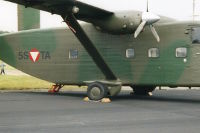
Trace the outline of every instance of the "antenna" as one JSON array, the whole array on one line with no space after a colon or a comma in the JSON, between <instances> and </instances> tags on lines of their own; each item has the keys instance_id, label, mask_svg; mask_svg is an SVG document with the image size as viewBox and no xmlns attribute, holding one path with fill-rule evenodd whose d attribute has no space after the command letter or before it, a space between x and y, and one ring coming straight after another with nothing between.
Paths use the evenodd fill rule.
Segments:
<instances>
[{"instance_id":1,"label":"antenna","mask_svg":"<svg viewBox=\"0 0 200 133\"><path fill-rule=\"evenodd\" d=\"M193 24L195 20L195 2L197 1L193 0Z\"/></svg>"},{"instance_id":2,"label":"antenna","mask_svg":"<svg viewBox=\"0 0 200 133\"><path fill-rule=\"evenodd\" d=\"M196 16L197 17L199 17L199 13L197 13L197 8L195 8L200 6L195 5L200 3L199 2L199 0L197 1L198 0L193 0L193 16L192 14L193 19L193 23L195 23ZM199 3L197 3L197 2L198 2ZM198 12L199 12L199 11L198 10Z\"/></svg>"}]
</instances>

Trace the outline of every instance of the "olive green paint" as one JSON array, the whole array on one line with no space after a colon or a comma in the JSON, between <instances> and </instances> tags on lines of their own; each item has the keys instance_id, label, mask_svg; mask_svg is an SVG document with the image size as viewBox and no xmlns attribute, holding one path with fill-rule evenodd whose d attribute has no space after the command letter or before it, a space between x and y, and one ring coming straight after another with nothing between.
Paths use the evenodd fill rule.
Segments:
<instances>
[{"instance_id":1,"label":"olive green paint","mask_svg":"<svg viewBox=\"0 0 200 133\"><path fill-rule=\"evenodd\" d=\"M40 27L40 11L35 9L30 8L26 8L23 6L22 5L18 5L17 9L18 11L18 31L33 29L39 29Z\"/></svg>"},{"instance_id":2,"label":"olive green paint","mask_svg":"<svg viewBox=\"0 0 200 133\"><path fill-rule=\"evenodd\" d=\"M160 57L158 58L149 58L149 60L145 70L139 84L156 85L167 85L169 86L173 84L176 84L184 72L184 70L187 64L189 63L190 59L190 50L187 43L185 41L181 40L177 40L177 41L170 43L166 46L169 46L165 48L159 48L160 52ZM185 58L179 58L175 57L175 54L176 48L181 48L179 47L184 47L188 48L187 51L188 56ZM186 63L182 60L187 59L187 61ZM163 84L163 82L165 82L168 84ZM149 75L151 75L151 78L149 78Z\"/></svg>"},{"instance_id":3,"label":"olive green paint","mask_svg":"<svg viewBox=\"0 0 200 133\"><path fill-rule=\"evenodd\" d=\"M57 38L55 34L57 34L54 31L50 30L46 31L48 30L43 30L40 32L34 32L34 31L29 34L29 32L23 32L19 37L22 47L27 50L30 50L34 48L39 49L42 51L47 50L50 52L52 52L57 49L56 48ZM41 39L41 35L42 37L42 42ZM28 42L30 43L27 43Z\"/></svg>"},{"instance_id":4,"label":"olive green paint","mask_svg":"<svg viewBox=\"0 0 200 133\"><path fill-rule=\"evenodd\" d=\"M13 51L15 50L13 49L12 49L11 45L13 44L7 44L10 42L6 41L6 38L2 38L0 34L0 59L1 59L8 64L14 67L16 67L16 61L15 57L16 58Z\"/></svg>"},{"instance_id":5,"label":"olive green paint","mask_svg":"<svg viewBox=\"0 0 200 133\"><path fill-rule=\"evenodd\" d=\"M187 81L189 77L183 79L189 74L194 76L192 77L198 77L200 71L191 71L199 67L193 62L190 50L191 44L189 36L184 34L184 28L187 28L188 23L187 22L183 24L171 24L162 26L161 24L159 27L159 33L161 36L162 40L158 45L153 37L150 31L146 30L138 39L134 39L131 35L120 36L107 34L97 31L91 24L83 25L84 29L102 55L105 60L116 75L123 85L129 85L133 84L140 85L164 85L173 86L178 85L182 86L199 85L200 78L191 79L191 82ZM86 81L105 80L103 75L87 53L80 43L74 36L69 29L63 28L57 28L59 29L35 30L25 31L13 34L1 35L0 37L1 43L0 48L1 58L7 62L12 63L16 68L36 77L56 83L69 84L75 84L82 85ZM29 50L36 47L39 51L44 50L49 51L51 55L51 59L47 60L40 59L38 62L34 63L28 59L26 60L18 60L18 52ZM175 49L178 47L188 47L188 52L187 63L183 63L183 58L175 58ZM155 47L160 48L160 58L148 59L148 49ZM69 59L69 49L79 49L79 54L78 59ZM127 59L125 55L126 49L135 48L135 57L131 59ZM1 49L8 49L7 52L2 52ZM6 54L12 57L7 58ZM168 30L165 30L167 26ZM166 31L168 35L166 37Z\"/></svg>"}]
</instances>

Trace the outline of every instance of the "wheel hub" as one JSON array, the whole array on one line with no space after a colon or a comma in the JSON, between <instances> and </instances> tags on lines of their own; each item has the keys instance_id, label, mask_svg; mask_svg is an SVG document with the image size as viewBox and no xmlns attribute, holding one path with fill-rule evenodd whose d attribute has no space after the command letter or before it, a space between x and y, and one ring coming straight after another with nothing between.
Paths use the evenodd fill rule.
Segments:
<instances>
[{"instance_id":1,"label":"wheel hub","mask_svg":"<svg viewBox=\"0 0 200 133\"><path fill-rule=\"evenodd\" d=\"M94 87L91 91L91 95L94 97L96 97L100 96L101 92L99 88L98 87Z\"/></svg>"}]
</instances>

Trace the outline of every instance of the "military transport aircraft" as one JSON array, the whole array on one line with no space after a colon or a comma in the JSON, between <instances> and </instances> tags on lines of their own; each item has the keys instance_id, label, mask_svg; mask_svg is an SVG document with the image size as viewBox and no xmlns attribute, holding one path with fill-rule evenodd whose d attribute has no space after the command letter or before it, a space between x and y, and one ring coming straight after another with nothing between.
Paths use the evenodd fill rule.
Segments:
<instances>
[{"instance_id":1,"label":"military transport aircraft","mask_svg":"<svg viewBox=\"0 0 200 133\"><path fill-rule=\"evenodd\" d=\"M109 95L113 96L118 94L121 90L121 86L131 86L136 94L146 94L153 91L158 86L167 86L172 87L183 86L187 87L200 86L200 72L199 68L200 64L200 25L192 22L180 22L173 19L151 13L148 8L145 12L135 11L130 11L112 12L75 0L5 0L15 3L23 5L28 8L33 8L46 11L51 13L60 15L69 27L69 29L64 28L21 31L17 33L0 34L0 58L7 63L16 68L24 72L44 80L50 81L56 84L54 90L58 90L64 85L88 85L87 95L92 100L99 100ZM80 24L78 20L87 22L87 24Z\"/></svg>"}]
</instances>

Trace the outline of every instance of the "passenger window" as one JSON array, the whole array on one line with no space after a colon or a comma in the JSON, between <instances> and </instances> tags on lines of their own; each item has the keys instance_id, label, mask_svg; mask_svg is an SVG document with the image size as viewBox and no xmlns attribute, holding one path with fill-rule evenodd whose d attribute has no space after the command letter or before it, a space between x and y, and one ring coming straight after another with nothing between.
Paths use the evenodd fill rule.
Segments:
<instances>
[{"instance_id":1,"label":"passenger window","mask_svg":"<svg viewBox=\"0 0 200 133\"><path fill-rule=\"evenodd\" d=\"M176 51L176 57L180 57L183 58L187 56L187 48L181 47L183 48L177 48Z\"/></svg>"},{"instance_id":2,"label":"passenger window","mask_svg":"<svg viewBox=\"0 0 200 133\"><path fill-rule=\"evenodd\" d=\"M134 54L134 49L127 49L126 52L126 57L129 58L133 58L135 53Z\"/></svg>"},{"instance_id":3,"label":"passenger window","mask_svg":"<svg viewBox=\"0 0 200 133\"><path fill-rule=\"evenodd\" d=\"M159 49L157 48L150 48L148 51L148 57L151 58L158 58L159 56Z\"/></svg>"},{"instance_id":4,"label":"passenger window","mask_svg":"<svg viewBox=\"0 0 200 133\"><path fill-rule=\"evenodd\" d=\"M192 43L195 44L200 44L200 27L195 27L197 28L192 28Z\"/></svg>"},{"instance_id":5,"label":"passenger window","mask_svg":"<svg viewBox=\"0 0 200 133\"><path fill-rule=\"evenodd\" d=\"M69 52L69 59L77 59L78 57L78 50L76 49L70 49Z\"/></svg>"}]
</instances>

